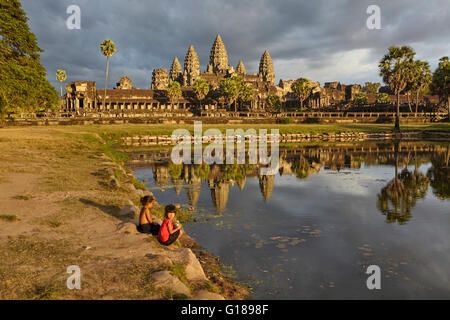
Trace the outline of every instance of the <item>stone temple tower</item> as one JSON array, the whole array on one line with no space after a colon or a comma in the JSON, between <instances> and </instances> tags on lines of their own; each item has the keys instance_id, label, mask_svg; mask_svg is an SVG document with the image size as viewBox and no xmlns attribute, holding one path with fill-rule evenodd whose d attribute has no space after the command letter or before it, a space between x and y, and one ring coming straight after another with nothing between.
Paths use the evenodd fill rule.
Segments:
<instances>
[{"instance_id":1,"label":"stone temple tower","mask_svg":"<svg viewBox=\"0 0 450 320\"><path fill-rule=\"evenodd\" d=\"M199 78L200 74L200 66L198 56L195 50L193 45L192 44L189 48L187 53L185 57L184 66L183 82L185 86L191 86L194 84L195 80Z\"/></svg>"},{"instance_id":2,"label":"stone temple tower","mask_svg":"<svg viewBox=\"0 0 450 320\"><path fill-rule=\"evenodd\" d=\"M182 69L179 61L177 57L175 57L172 64L170 71L170 75L169 77L170 81L176 81L180 82L181 85L183 78L183 76Z\"/></svg>"},{"instance_id":3,"label":"stone temple tower","mask_svg":"<svg viewBox=\"0 0 450 320\"><path fill-rule=\"evenodd\" d=\"M246 69L242 60L240 60L236 68L236 72L239 74L241 74L245 75L246 73Z\"/></svg>"},{"instance_id":4,"label":"stone temple tower","mask_svg":"<svg viewBox=\"0 0 450 320\"><path fill-rule=\"evenodd\" d=\"M152 80L151 89L156 90L166 90L168 86L169 81L168 76L167 69L154 69L152 73Z\"/></svg>"},{"instance_id":5,"label":"stone temple tower","mask_svg":"<svg viewBox=\"0 0 450 320\"><path fill-rule=\"evenodd\" d=\"M274 69L272 60L270 55L267 50L266 50L262 56L260 61L259 72L259 77L262 81L267 82L274 84L275 82Z\"/></svg>"},{"instance_id":6,"label":"stone temple tower","mask_svg":"<svg viewBox=\"0 0 450 320\"><path fill-rule=\"evenodd\" d=\"M212 73L225 72L229 69L228 62L228 57L226 49L219 33L216 37L210 52L210 61L207 70L208 73Z\"/></svg>"}]
</instances>

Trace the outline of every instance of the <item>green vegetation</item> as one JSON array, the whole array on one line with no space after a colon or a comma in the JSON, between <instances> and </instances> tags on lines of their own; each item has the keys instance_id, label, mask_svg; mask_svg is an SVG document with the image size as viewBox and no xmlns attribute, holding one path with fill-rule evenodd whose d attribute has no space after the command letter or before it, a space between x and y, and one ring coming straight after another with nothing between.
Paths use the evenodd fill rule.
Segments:
<instances>
[{"instance_id":1,"label":"green vegetation","mask_svg":"<svg viewBox=\"0 0 450 320\"><path fill-rule=\"evenodd\" d=\"M386 93L378 93L376 97L376 103L388 103L390 102L389 95Z\"/></svg>"},{"instance_id":2,"label":"green vegetation","mask_svg":"<svg viewBox=\"0 0 450 320\"><path fill-rule=\"evenodd\" d=\"M0 2L0 114L4 115L7 112L26 112L45 111L58 108L58 95L56 91L46 78L46 69L41 65L40 58L40 53L44 51L38 46L36 36L30 32L26 15L21 6L19 0L10 0Z\"/></svg>"},{"instance_id":3,"label":"green vegetation","mask_svg":"<svg viewBox=\"0 0 450 320\"><path fill-rule=\"evenodd\" d=\"M280 99L277 95L271 94L266 99L266 106L267 110L274 112L275 111L279 111L281 108L281 103Z\"/></svg>"},{"instance_id":4,"label":"green vegetation","mask_svg":"<svg viewBox=\"0 0 450 320\"><path fill-rule=\"evenodd\" d=\"M200 103L200 110L201 108L201 103L206 96L208 95L209 91L209 85L208 83L205 79L201 78L200 78L195 81L192 89L196 95L196 96Z\"/></svg>"},{"instance_id":5,"label":"green vegetation","mask_svg":"<svg viewBox=\"0 0 450 320\"><path fill-rule=\"evenodd\" d=\"M12 215L0 215L0 220L8 222L14 222L20 220L16 217L18 216Z\"/></svg>"},{"instance_id":6,"label":"green vegetation","mask_svg":"<svg viewBox=\"0 0 450 320\"><path fill-rule=\"evenodd\" d=\"M366 82L362 90L363 90L364 93L370 94L374 94L378 93L378 91L381 85L380 83Z\"/></svg>"},{"instance_id":7,"label":"green vegetation","mask_svg":"<svg viewBox=\"0 0 450 320\"><path fill-rule=\"evenodd\" d=\"M109 39L105 39L100 45L101 53L105 56L107 57L106 70L105 85L105 89L103 99L103 108L105 109L106 92L107 88L107 84L109 69L109 59L116 51L115 43L111 40Z\"/></svg>"},{"instance_id":8,"label":"green vegetation","mask_svg":"<svg viewBox=\"0 0 450 320\"><path fill-rule=\"evenodd\" d=\"M443 101L447 101L448 115L448 119L450 122L450 62L448 57L445 56L440 59L439 67L435 71L433 75L431 86L432 91L439 95L440 99Z\"/></svg>"},{"instance_id":9,"label":"green vegetation","mask_svg":"<svg viewBox=\"0 0 450 320\"><path fill-rule=\"evenodd\" d=\"M278 120L278 123L281 124L291 124L293 123L293 119L289 117L284 117L286 118L282 118Z\"/></svg>"},{"instance_id":10,"label":"green vegetation","mask_svg":"<svg viewBox=\"0 0 450 320\"><path fill-rule=\"evenodd\" d=\"M366 93L362 92L363 93L356 93L354 97L354 103L357 105L364 105L368 103L368 98Z\"/></svg>"},{"instance_id":11,"label":"green vegetation","mask_svg":"<svg viewBox=\"0 0 450 320\"><path fill-rule=\"evenodd\" d=\"M57 79L60 83L60 94L62 98L62 82L66 80L67 78L66 71L64 70L60 70L59 68L56 73L56 81Z\"/></svg>"},{"instance_id":12,"label":"green vegetation","mask_svg":"<svg viewBox=\"0 0 450 320\"><path fill-rule=\"evenodd\" d=\"M406 46L398 47L393 46L388 49L388 52L379 63L380 75L385 83L389 85L397 97L397 103L395 125L395 130L400 130L400 93L406 88L408 81L408 69L413 62L413 60L415 53L411 47Z\"/></svg>"},{"instance_id":13,"label":"green vegetation","mask_svg":"<svg viewBox=\"0 0 450 320\"><path fill-rule=\"evenodd\" d=\"M177 99L182 96L182 93L180 83L176 81L171 81L168 86L167 91L167 95L169 100L171 104Z\"/></svg>"},{"instance_id":14,"label":"green vegetation","mask_svg":"<svg viewBox=\"0 0 450 320\"><path fill-rule=\"evenodd\" d=\"M301 108L303 111L303 103L306 98L311 94L312 87L309 80L304 78L299 78L292 84L291 88L294 94L296 95L300 102Z\"/></svg>"},{"instance_id":15,"label":"green vegetation","mask_svg":"<svg viewBox=\"0 0 450 320\"><path fill-rule=\"evenodd\" d=\"M228 78L224 78L220 83L219 89L224 98L228 105L229 106L238 99L240 93L241 87L241 82L242 77L238 76L234 76L236 77ZM234 109L235 113L237 111L237 107L235 103Z\"/></svg>"}]
</instances>

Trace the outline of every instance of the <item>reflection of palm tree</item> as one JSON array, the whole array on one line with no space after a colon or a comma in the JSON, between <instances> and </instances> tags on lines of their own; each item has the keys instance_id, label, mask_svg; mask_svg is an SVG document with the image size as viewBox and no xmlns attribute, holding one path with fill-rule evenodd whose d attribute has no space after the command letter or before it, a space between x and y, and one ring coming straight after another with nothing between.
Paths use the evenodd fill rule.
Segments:
<instances>
[{"instance_id":1,"label":"reflection of palm tree","mask_svg":"<svg viewBox=\"0 0 450 320\"><path fill-rule=\"evenodd\" d=\"M392 223L397 222L400 224L405 224L411 217L411 209L415 204L415 199L411 190L411 188L405 187L403 180L399 179L398 170L398 155L399 145L397 141L394 146L395 158L395 174L393 179L383 188L378 196L377 207L386 217L386 223Z\"/></svg>"},{"instance_id":2,"label":"reflection of palm tree","mask_svg":"<svg viewBox=\"0 0 450 320\"><path fill-rule=\"evenodd\" d=\"M433 166L428 170L427 175L430 180L430 184L435 195L442 200L450 198L450 170L449 166L450 158L450 147L447 145L446 152L434 154L431 160Z\"/></svg>"},{"instance_id":3,"label":"reflection of palm tree","mask_svg":"<svg viewBox=\"0 0 450 320\"><path fill-rule=\"evenodd\" d=\"M299 179L303 179L308 177L311 173L311 166L307 159L303 157L301 157L295 161L292 168L292 171L296 173L296 177Z\"/></svg>"}]
</instances>

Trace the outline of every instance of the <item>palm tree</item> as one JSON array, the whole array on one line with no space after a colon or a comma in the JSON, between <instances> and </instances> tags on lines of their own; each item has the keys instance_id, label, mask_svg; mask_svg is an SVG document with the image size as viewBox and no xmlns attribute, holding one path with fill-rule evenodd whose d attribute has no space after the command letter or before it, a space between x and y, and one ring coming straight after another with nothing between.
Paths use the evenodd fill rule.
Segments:
<instances>
[{"instance_id":1,"label":"palm tree","mask_svg":"<svg viewBox=\"0 0 450 320\"><path fill-rule=\"evenodd\" d=\"M105 89L103 99L103 107L105 110L105 104L107 85L109 66L109 57L110 57L116 52L116 48L114 42L111 40L107 39L102 42L100 46L102 54L107 57L106 72L105 85Z\"/></svg>"},{"instance_id":2,"label":"palm tree","mask_svg":"<svg viewBox=\"0 0 450 320\"><path fill-rule=\"evenodd\" d=\"M57 79L60 83L60 88L61 98L62 96L62 82L66 80L67 78L66 72L67 71L58 69L56 73L56 81Z\"/></svg>"},{"instance_id":3,"label":"palm tree","mask_svg":"<svg viewBox=\"0 0 450 320\"><path fill-rule=\"evenodd\" d=\"M434 72L432 81L431 86L432 91L438 94L442 101L447 100L448 108L448 121L450 121L450 66L449 57L446 56L441 58L438 68Z\"/></svg>"},{"instance_id":4,"label":"palm tree","mask_svg":"<svg viewBox=\"0 0 450 320\"><path fill-rule=\"evenodd\" d=\"M209 91L209 85L206 80L202 78L198 78L194 83L193 88L193 90L197 97L200 103L200 113L202 109L201 103L206 96L208 95Z\"/></svg>"},{"instance_id":5,"label":"palm tree","mask_svg":"<svg viewBox=\"0 0 450 320\"><path fill-rule=\"evenodd\" d=\"M301 109L303 109L303 103L306 98L310 95L312 88L308 79L302 78L298 78L291 86L291 88L293 92L298 98L300 102L301 106Z\"/></svg>"},{"instance_id":6,"label":"palm tree","mask_svg":"<svg viewBox=\"0 0 450 320\"><path fill-rule=\"evenodd\" d=\"M397 47L393 46L388 49L388 52L380 62L379 66L380 72L380 76L382 76L385 83L389 85L397 97L397 103L395 125L395 130L400 130L400 92L406 89L408 77L407 71L411 64L415 53L411 47L407 46Z\"/></svg>"},{"instance_id":7,"label":"palm tree","mask_svg":"<svg viewBox=\"0 0 450 320\"><path fill-rule=\"evenodd\" d=\"M168 86L167 91L167 95L172 106L173 106L173 102L178 98L182 96L182 93L180 83L176 81L171 81Z\"/></svg>"},{"instance_id":8,"label":"palm tree","mask_svg":"<svg viewBox=\"0 0 450 320\"><path fill-rule=\"evenodd\" d=\"M415 112L417 115L418 109L419 94L425 90L432 80L432 75L430 69L429 63L424 61L416 60L413 64L414 79L416 79L412 85L412 91L416 93L416 99Z\"/></svg>"},{"instance_id":9,"label":"palm tree","mask_svg":"<svg viewBox=\"0 0 450 320\"><path fill-rule=\"evenodd\" d=\"M220 83L219 89L221 93L224 97L229 107L238 97L240 92L240 88L238 82L234 80L236 79L230 78L224 78ZM236 104L235 107L235 112L237 111L236 108Z\"/></svg>"}]
</instances>

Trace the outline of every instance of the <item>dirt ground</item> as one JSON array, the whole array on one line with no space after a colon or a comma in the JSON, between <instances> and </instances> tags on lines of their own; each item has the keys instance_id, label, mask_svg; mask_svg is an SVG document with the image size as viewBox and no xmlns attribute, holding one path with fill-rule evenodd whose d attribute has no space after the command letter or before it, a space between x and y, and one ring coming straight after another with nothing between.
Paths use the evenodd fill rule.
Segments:
<instances>
[{"instance_id":1,"label":"dirt ground","mask_svg":"<svg viewBox=\"0 0 450 320\"><path fill-rule=\"evenodd\" d=\"M121 158L95 133L63 127L53 128L0 128L0 299L152 299L171 298L167 293L155 290L150 279L151 273L155 271L155 265L147 261L146 254L157 254L169 249L161 246L153 237L144 234L119 232L118 227L125 219L118 215L122 207L131 202L138 205L139 197L123 188L113 188L108 183L108 168L120 165ZM221 276L213 257L203 252L196 252L210 282L208 290L222 294L226 299L243 299L248 293L246 289L225 279ZM69 290L65 284L69 275L66 268L72 265L80 266L82 275L81 290Z\"/></svg>"}]
</instances>

